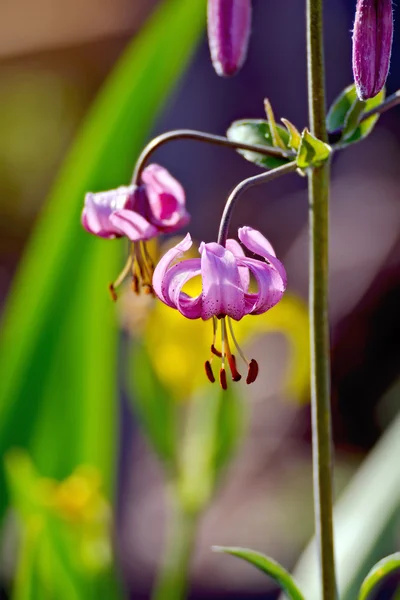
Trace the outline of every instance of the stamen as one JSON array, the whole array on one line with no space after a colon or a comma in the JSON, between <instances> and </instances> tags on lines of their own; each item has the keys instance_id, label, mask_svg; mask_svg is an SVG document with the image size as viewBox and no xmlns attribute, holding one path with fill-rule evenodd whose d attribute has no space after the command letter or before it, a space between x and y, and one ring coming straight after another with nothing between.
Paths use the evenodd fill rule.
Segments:
<instances>
[{"instance_id":1,"label":"stamen","mask_svg":"<svg viewBox=\"0 0 400 600\"><path fill-rule=\"evenodd\" d=\"M147 267L151 274L151 277L154 270L154 264L152 258L149 253L145 242L142 242L142 248L145 259L145 260Z\"/></svg>"},{"instance_id":2,"label":"stamen","mask_svg":"<svg viewBox=\"0 0 400 600\"><path fill-rule=\"evenodd\" d=\"M248 366L250 365L250 361L248 360L243 352L240 347L235 336L232 324L230 317L227 318L230 331L233 341L238 352L243 360Z\"/></svg>"},{"instance_id":3,"label":"stamen","mask_svg":"<svg viewBox=\"0 0 400 600\"><path fill-rule=\"evenodd\" d=\"M240 373L238 371L236 365L236 360L234 355L232 354L231 354L227 357L228 359L233 381L235 382L240 381L242 377Z\"/></svg>"},{"instance_id":4,"label":"stamen","mask_svg":"<svg viewBox=\"0 0 400 600\"><path fill-rule=\"evenodd\" d=\"M223 366L220 370L219 378L221 387L223 390L227 390L227 385L226 372L224 367Z\"/></svg>"},{"instance_id":5,"label":"stamen","mask_svg":"<svg viewBox=\"0 0 400 600\"><path fill-rule=\"evenodd\" d=\"M218 350L215 347L213 343L211 346L211 353L220 358L222 358L222 353Z\"/></svg>"},{"instance_id":6,"label":"stamen","mask_svg":"<svg viewBox=\"0 0 400 600\"><path fill-rule=\"evenodd\" d=\"M137 274L135 273L133 273L132 278L132 289L134 292L134 293L138 295L140 292L139 278Z\"/></svg>"},{"instance_id":7,"label":"stamen","mask_svg":"<svg viewBox=\"0 0 400 600\"><path fill-rule=\"evenodd\" d=\"M116 288L118 288L125 279L129 273L131 269L133 260L133 255L130 253L123 269L115 281L109 285L109 289L113 300L116 301L117 299Z\"/></svg>"},{"instance_id":8,"label":"stamen","mask_svg":"<svg viewBox=\"0 0 400 600\"><path fill-rule=\"evenodd\" d=\"M215 382L215 378L213 373L210 361L207 360L205 363L205 371L208 378L211 383L213 383Z\"/></svg>"},{"instance_id":9,"label":"stamen","mask_svg":"<svg viewBox=\"0 0 400 600\"><path fill-rule=\"evenodd\" d=\"M246 380L246 383L249 384L253 383L256 379L258 375L259 369L257 361L255 359L251 359L250 363L249 364L248 372Z\"/></svg>"},{"instance_id":10,"label":"stamen","mask_svg":"<svg viewBox=\"0 0 400 600\"><path fill-rule=\"evenodd\" d=\"M236 361L230 350L229 344L229 340L226 329L226 320L224 317L221 321L221 326L223 334L223 338L224 342L223 345L223 349L224 355L226 355L232 376L233 381L239 381L241 378L241 376L237 369L236 365Z\"/></svg>"},{"instance_id":11,"label":"stamen","mask_svg":"<svg viewBox=\"0 0 400 600\"><path fill-rule=\"evenodd\" d=\"M110 283L108 287L109 287L109 291L112 299L115 303L117 301L118 297L114 287L114 284L112 283Z\"/></svg>"}]
</instances>

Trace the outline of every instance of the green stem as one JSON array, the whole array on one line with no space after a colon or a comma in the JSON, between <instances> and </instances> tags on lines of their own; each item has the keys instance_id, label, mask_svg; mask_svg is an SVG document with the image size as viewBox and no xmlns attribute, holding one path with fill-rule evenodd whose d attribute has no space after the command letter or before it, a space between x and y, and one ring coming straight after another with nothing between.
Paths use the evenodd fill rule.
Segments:
<instances>
[{"instance_id":1,"label":"green stem","mask_svg":"<svg viewBox=\"0 0 400 600\"><path fill-rule=\"evenodd\" d=\"M152 595L152 600L183 600L186 596L190 563L193 552L197 528L198 516L197 514L188 513L183 510L179 502L175 500L167 525L167 537L165 545L162 566L157 578Z\"/></svg>"},{"instance_id":2,"label":"green stem","mask_svg":"<svg viewBox=\"0 0 400 600\"><path fill-rule=\"evenodd\" d=\"M330 390L330 361L328 307L328 227L329 205L329 185L330 181L329 164L309 171L310 260L310 332L311 354L311 390L313 445L314 501L316 536L318 544L322 582L322 600L333 600L337 599L334 557L332 484L332 448ZM327 142L325 97L323 36L322 0L307 0L307 41L308 87L310 130L319 139Z\"/></svg>"}]
</instances>

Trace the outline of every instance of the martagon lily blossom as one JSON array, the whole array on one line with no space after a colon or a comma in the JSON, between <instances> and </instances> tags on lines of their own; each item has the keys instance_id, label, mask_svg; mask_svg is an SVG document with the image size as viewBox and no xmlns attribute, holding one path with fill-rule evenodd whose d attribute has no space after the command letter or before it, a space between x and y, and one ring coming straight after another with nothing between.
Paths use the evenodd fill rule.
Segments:
<instances>
[{"instance_id":1,"label":"martagon lily blossom","mask_svg":"<svg viewBox=\"0 0 400 600\"><path fill-rule=\"evenodd\" d=\"M143 169L140 185L122 186L116 189L104 192L86 194L84 208L82 214L82 224L86 230L95 235L108 239L127 237L131 242L130 252L126 265L118 278L110 287L111 295L116 299L116 289L128 275L132 275L132 289L137 293L142 289L148 293L152 293L151 281L154 268L145 242L164 233L174 232L187 224L190 218L185 206L185 193L180 183L164 168L154 163Z\"/></svg>"},{"instance_id":2,"label":"martagon lily blossom","mask_svg":"<svg viewBox=\"0 0 400 600\"><path fill-rule=\"evenodd\" d=\"M287 283L286 272L281 262L277 259L270 243L259 231L247 226L238 229L238 236L244 247L263 259L246 257L239 243L233 239L228 239L225 246L212 242L207 244L202 242L199 248L200 258L192 258L175 263L192 245L190 234L166 253L155 268L153 278L153 288L156 295L167 305L178 310L181 314L190 319L213 319L213 337L211 347L211 358L204 363L207 376L211 382L215 381L212 365L214 357L222 359L219 378L222 389L227 389L225 362L228 363L233 381L239 381L241 376L237 368L235 356L231 351L229 336L248 369L246 383L251 384L258 376L258 364L254 359L248 360L237 343L233 329L232 320L238 321L246 315L262 314L277 304L282 297ZM197 297L191 297L182 290L184 286L191 278L201 275L202 291ZM216 349L216 337L219 321L221 325L221 350ZM257 292L249 292L250 274L252 274L257 284Z\"/></svg>"}]
</instances>

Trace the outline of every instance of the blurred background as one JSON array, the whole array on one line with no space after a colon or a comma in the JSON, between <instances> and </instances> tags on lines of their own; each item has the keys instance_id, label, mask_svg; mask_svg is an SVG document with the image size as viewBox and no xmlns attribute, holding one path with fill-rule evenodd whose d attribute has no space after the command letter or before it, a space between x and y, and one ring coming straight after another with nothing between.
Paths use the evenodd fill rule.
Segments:
<instances>
[{"instance_id":1,"label":"blurred background","mask_svg":"<svg viewBox=\"0 0 400 600\"><path fill-rule=\"evenodd\" d=\"M251 351L262 364L262 378L244 393L248 426L200 523L191 573L190 598L276 598L277 590L265 576L233 558L210 553L211 544L247 546L265 552L291 569L313 533L310 412L304 378L288 392L289 371L307 368L306 328L295 334L297 319L304 319L308 282L307 192L305 180L293 175L247 192L234 216L233 229L244 224L259 228L271 241L288 272L288 293L299 305L284 325L275 323L271 310L271 333L250 338ZM37 224L54 181L94 99L129 43L138 36L159 2L147 0L89 0L68 2L13 0L0 6L0 303L4 307L22 257L36 250L27 243ZM382 116L370 138L335 156L332 167L331 222L331 274L332 394L336 467L335 489L338 496L399 412L400 262L400 169L400 108ZM237 77L226 81L217 77L212 68L204 34L191 62L145 133L144 141L161 132L176 128L194 128L222 135L235 118L263 118L263 97L270 98L276 117L285 116L302 129L307 123L304 3L285 0L275 4L254 0L253 29L247 62ZM117 402L110 409L117 422L112 456L104 449L117 476L113 543L124 594L133 599L148 598L160 558L167 515L163 469L132 408L122 371L130 367L129 348L132 340L142 333L141 311L148 308L125 294L106 319L122 324L118 335ZM154 155L185 187L193 237L201 242L215 239L224 199L239 181L260 171L232 151L181 140L165 146ZM71 375L68 360L61 359L52 383L52 418L34 412L39 378L33 349L22 388L6 397L11 401L25 399L8 430L4 451L12 473L20 468L8 451L14 446L26 448L42 477L52 477L72 486L68 500L58 505L69 512L76 484L89 485L103 524L110 519L93 472L72 483L65 456L73 455L80 401L51 452L63 455L60 473L34 457L51 450L33 450L32 440L52 435L51 419L62 419ZM351 33L355 4L354 0L325 1L327 85L328 105L351 81ZM8 508L2 527L2 597L18 597L10 592L19 558L18 528ZM79 270L87 255L74 253L63 278L62 311L71 320L85 297L85 271ZM4 319L13 319L14 298L19 311L39 292L35 278L41 279L41 262L38 258L28 280L11 297ZM108 303L106 285L114 275L109 265L102 273L100 258L96 268L98 289L90 289L92 302ZM387 91L388 95L400 87L400 40L397 28ZM392 519L390 529L379 549L387 553L398 549L400 537L399 519ZM19 427L26 406L36 433L23 436ZM40 335L58 339L58 319L40 327ZM103 360L115 367L115 344L103 348ZM20 340L7 333L3 354L14 342L20 349ZM287 340L293 336L297 350L294 366ZM68 175L63 176L65 207L68 203ZM71 231L81 235L78 212ZM123 158L133 169L137 152ZM90 420L99 408L93 402L86 416ZM75 592L67 592L65 598L88 598ZM70 282L83 292L70 296ZM390 597L394 582L378 598ZM86 248L99 243L87 236ZM50 242L45 251L51 256L54 247ZM49 303L53 297L53 287L48 285ZM98 597L112 597L98 589ZM42 594L25 598L57 597ZM129 177L113 184L127 184Z\"/></svg>"}]
</instances>

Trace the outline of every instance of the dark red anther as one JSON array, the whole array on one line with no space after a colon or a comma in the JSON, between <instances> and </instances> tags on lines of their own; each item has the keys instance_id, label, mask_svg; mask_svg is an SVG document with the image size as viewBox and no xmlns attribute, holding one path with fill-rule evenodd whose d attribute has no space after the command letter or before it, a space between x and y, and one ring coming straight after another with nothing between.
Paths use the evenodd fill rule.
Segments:
<instances>
[{"instance_id":1,"label":"dark red anther","mask_svg":"<svg viewBox=\"0 0 400 600\"><path fill-rule=\"evenodd\" d=\"M211 353L220 358L222 358L222 353L218 350L215 347L213 343L211 346Z\"/></svg>"},{"instance_id":2,"label":"dark red anther","mask_svg":"<svg viewBox=\"0 0 400 600\"><path fill-rule=\"evenodd\" d=\"M109 291L113 301L116 302L118 298L118 297L113 284L109 284Z\"/></svg>"},{"instance_id":3,"label":"dark red anther","mask_svg":"<svg viewBox=\"0 0 400 600\"><path fill-rule=\"evenodd\" d=\"M213 373L210 361L207 360L205 363L205 370L207 377L211 383L213 383L215 382L215 378Z\"/></svg>"},{"instance_id":4,"label":"dark red anther","mask_svg":"<svg viewBox=\"0 0 400 600\"><path fill-rule=\"evenodd\" d=\"M220 384L223 390L227 390L227 383L226 372L224 367L223 366L220 370L219 378L220 382Z\"/></svg>"},{"instance_id":5,"label":"dark red anther","mask_svg":"<svg viewBox=\"0 0 400 600\"><path fill-rule=\"evenodd\" d=\"M257 361L255 359L251 359L250 364L249 362L248 372L246 380L246 383L249 384L253 383L256 379L258 375L259 369Z\"/></svg>"},{"instance_id":6,"label":"dark red anther","mask_svg":"<svg viewBox=\"0 0 400 600\"><path fill-rule=\"evenodd\" d=\"M139 279L137 275L135 273L132 278L132 290L133 290L135 294L139 294L140 290Z\"/></svg>"},{"instance_id":7,"label":"dark red anther","mask_svg":"<svg viewBox=\"0 0 400 600\"><path fill-rule=\"evenodd\" d=\"M241 380L241 375L238 371L236 365L236 360L234 354L229 354L231 355L227 355L228 361L232 376L233 381L236 382Z\"/></svg>"}]
</instances>

